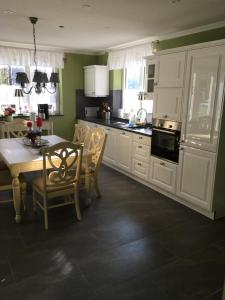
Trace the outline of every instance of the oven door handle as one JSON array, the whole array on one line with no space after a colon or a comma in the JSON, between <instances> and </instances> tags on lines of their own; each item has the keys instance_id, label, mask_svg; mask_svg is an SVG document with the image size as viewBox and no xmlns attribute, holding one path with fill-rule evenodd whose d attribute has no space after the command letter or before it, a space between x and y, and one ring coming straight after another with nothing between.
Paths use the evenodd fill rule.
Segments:
<instances>
[{"instance_id":1,"label":"oven door handle","mask_svg":"<svg viewBox=\"0 0 225 300\"><path fill-rule=\"evenodd\" d=\"M176 132L164 130L162 129L157 129L159 128L155 129L153 127L153 131L154 131L158 132L156 131L165 133L169 134L174 135L176 134Z\"/></svg>"}]
</instances>

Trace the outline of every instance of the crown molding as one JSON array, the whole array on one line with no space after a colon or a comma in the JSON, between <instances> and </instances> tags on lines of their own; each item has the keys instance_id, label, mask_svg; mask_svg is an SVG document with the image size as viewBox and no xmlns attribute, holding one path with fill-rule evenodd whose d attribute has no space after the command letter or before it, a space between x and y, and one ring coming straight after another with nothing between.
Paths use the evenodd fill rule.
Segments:
<instances>
[{"instance_id":1,"label":"crown molding","mask_svg":"<svg viewBox=\"0 0 225 300\"><path fill-rule=\"evenodd\" d=\"M182 31L159 35L149 37L131 42L122 44L105 49L108 51L119 50L121 49L135 46L150 42L150 43L157 40L159 41L171 39L180 37L193 34L202 32L214 29L219 29L217 28L225 27L225 21L221 21L221 22L212 23L207 25L200 26L185 30Z\"/></svg>"}]
</instances>

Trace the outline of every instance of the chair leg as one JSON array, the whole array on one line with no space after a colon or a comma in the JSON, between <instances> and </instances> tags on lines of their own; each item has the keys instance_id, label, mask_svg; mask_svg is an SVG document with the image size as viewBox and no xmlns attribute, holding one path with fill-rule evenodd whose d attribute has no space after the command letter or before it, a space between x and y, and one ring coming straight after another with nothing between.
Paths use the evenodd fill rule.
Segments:
<instances>
[{"instance_id":1,"label":"chair leg","mask_svg":"<svg viewBox=\"0 0 225 300\"><path fill-rule=\"evenodd\" d=\"M94 187L98 198L100 198L102 196L100 191L98 183L98 179L97 175L94 175L93 182L94 180Z\"/></svg>"},{"instance_id":2,"label":"chair leg","mask_svg":"<svg viewBox=\"0 0 225 300\"><path fill-rule=\"evenodd\" d=\"M78 221L81 221L82 218L81 217L79 202L79 194L77 186L75 189L74 195L74 199L76 214Z\"/></svg>"},{"instance_id":3,"label":"chair leg","mask_svg":"<svg viewBox=\"0 0 225 300\"><path fill-rule=\"evenodd\" d=\"M44 201L44 221L45 229L48 230L48 214L47 201L45 197L43 203Z\"/></svg>"},{"instance_id":4,"label":"chair leg","mask_svg":"<svg viewBox=\"0 0 225 300\"><path fill-rule=\"evenodd\" d=\"M33 197L32 195L33 203L33 212L36 213L37 212L36 203L36 193L34 189L33 190Z\"/></svg>"},{"instance_id":5,"label":"chair leg","mask_svg":"<svg viewBox=\"0 0 225 300\"><path fill-rule=\"evenodd\" d=\"M86 176L85 179L85 191L86 197L85 202L86 206L89 206L91 203L91 176Z\"/></svg>"},{"instance_id":6,"label":"chair leg","mask_svg":"<svg viewBox=\"0 0 225 300\"><path fill-rule=\"evenodd\" d=\"M21 188L21 197L23 204L23 208L25 212L26 210L26 186L27 188L26 183L22 183Z\"/></svg>"}]
</instances>

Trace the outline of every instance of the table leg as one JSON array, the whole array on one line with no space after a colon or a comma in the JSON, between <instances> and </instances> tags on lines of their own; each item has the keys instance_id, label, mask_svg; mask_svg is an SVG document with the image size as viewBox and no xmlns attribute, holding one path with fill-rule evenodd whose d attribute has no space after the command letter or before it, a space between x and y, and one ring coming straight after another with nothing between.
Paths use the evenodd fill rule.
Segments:
<instances>
[{"instance_id":1,"label":"table leg","mask_svg":"<svg viewBox=\"0 0 225 300\"><path fill-rule=\"evenodd\" d=\"M16 213L15 219L17 223L20 223L21 221L21 199L20 186L20 182L18 176L18 174L14 176L13 177L12 185L13 189L13 197L15 213Z\"/></svg>"}]
</instances>

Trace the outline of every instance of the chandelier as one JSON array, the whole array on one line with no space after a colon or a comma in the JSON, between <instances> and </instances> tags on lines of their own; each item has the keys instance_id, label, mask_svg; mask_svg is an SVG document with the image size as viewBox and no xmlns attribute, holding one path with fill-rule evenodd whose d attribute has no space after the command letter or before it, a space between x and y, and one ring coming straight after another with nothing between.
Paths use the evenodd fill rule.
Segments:
<instances>
[{"instance_id":1,"label":"chandelier","mask_svg":"<svg viewBox=\"0 0 225 300\"><path fill-rule=\"evenodd\" d=\"M41 72L37 70L37 58L36 39L35 24L37 23L38 19L39 18L33 17L29 17L29 19L33 26L33 35L34 51L34 55L33 60L34 58L35 69L34 76L32 81L34 84L27 90L25 90L25 85L29 83L28 75L24 72L17 72L16 75L16 83L20 84L22 89L23 93L27 94L31 93L33 89L38 94L43 93L46 91L51 94L54 94L56 91L56 86L58 82L59 84L59 77L58 73L54 72L52 72L49 81L47 76L46 72ZM51 83L51 90L48 89L46 85L49 82Z\"/></svg>"}]
</instances>

